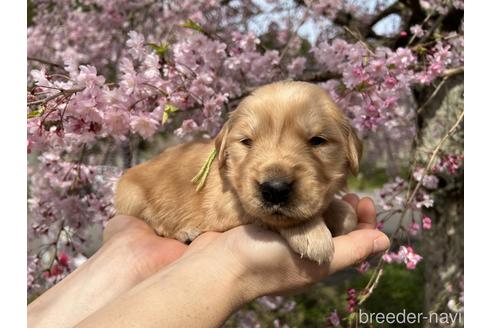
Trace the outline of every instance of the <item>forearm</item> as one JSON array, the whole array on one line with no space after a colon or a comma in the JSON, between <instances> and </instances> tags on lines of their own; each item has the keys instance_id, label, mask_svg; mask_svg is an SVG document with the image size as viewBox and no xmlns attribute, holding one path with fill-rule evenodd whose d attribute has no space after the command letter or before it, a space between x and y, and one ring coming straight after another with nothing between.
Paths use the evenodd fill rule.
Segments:
<instances>
[{"instance_id":1,"label":"forearm","mask_svg":"<svg viewBox=\"0 0 492 328\"><path fill-rule=\"evenodd\" d=\"M28 306L28 327L47 327L51 328L62 327L71 327L139 282L138 273L130 274L133 267L130 257L125 256L124 251L117 245L105 245L85 263L55 286L50 289Z\"/></svg>"},{"instance_id":2,"label":"forearm","mask_svg":"<svg viewBox=\"0 0 492 328\"><path fill-rule=\"evenodd\" d=\"M248 292L244 279L241 274L231 273L227 267L217 262L217 256L208 256L201 252L183 258L164 270L154 275L124 294L112 303L104 307L82 322L78 327L137 327L218 327L239 307L255 297Z\"/></svg>"}]
</instances>

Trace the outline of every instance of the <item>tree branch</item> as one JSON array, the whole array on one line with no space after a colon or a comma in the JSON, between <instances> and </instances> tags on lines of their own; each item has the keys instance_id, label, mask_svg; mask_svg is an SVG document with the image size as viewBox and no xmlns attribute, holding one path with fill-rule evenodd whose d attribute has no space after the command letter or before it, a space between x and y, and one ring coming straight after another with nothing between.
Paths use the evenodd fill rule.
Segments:
<instances>
[{"instance_id":1,"label":"tree branch","mask_svg":"<svg viewBox=\"0 0 492 328\"><path fill-rule=\"evenodd\" d=\"M39 58L35 57L27 56L27 60L30 61L38 62L44 64L60 68L63 68L63 65L61 64L56 63L52 62Z\"/></svg>"},{"instance_id":2,"label":"tree branch","mask_svg":"<svg viewBox=\"0 0 492 328\"><path fill-rule=\"evenodd\" d=\"M438 153L447 139L455 133L458 128L464 117L464 110L463 110L456 121L453 125L445 134L440 140L434 149L428 161L422 174L423 177L428 173L433 164L436 157ZM365 302L369 297L372 293L376 286L382 273L384 265L383 257L381 256L376 269L371 276L369 281L364 288L366 292L359 301L359 306ZM422 185L422 178L413 189L410 195L405 202L404 208L400 216L398 225L396 229L393 233L390 238L390 245L394 242L397 233L401 228L404 218L411 206L411 203ZM386 255L389 251L389 248L385 253Z\"/></svg>"},{"instance_id":3,"label":"tree branch","mask_svg":"<svg viewBox=\"0 0 492 328\"><path fill-rule=\"evenodd\" d=\"M399 1L397 1L376 15L371 21L368 26L368 30L371 30L379 21L388 16L395 13L399 13L403 11L406 7Z\"/></svg>"},{"instance_id":4,"label":"tree branch","mask_svg":"<svg viewBox=\"0 0 492 328\"><path fill-rule=\"evenodd\" d=\"M43 103L45 103L58 97L64 95L70 95L84 90L86 88L84 87L80 88L70 89L61 89L60 92L57 93L48 97L38 100L30 102L27 103L27 106L31 106Z\"/></svg>"},{"instance_id":5,"label":"tree branch","mask_svg":"<svg viewBox=\"0 0 492 328\"><path fill-rule=\"evenodd\" d=\"M421 40L421 41L419 42L424 43L429 39L440 24L441 24L445 17L444 15L440 15L434 22L434 23Z\"/></svg>"},{"instance_id":6,"label":"tree branch","mask_svg":"<svg viewBox=\"0 0 492 328\"><path fill-rule=\"evenodd\" d=\"M455 76L453 75L463 74L464 72L464 66L460 66L458 67L447 69L444 71L443 76L448 77Z\"/></svg>"}]
</instances>

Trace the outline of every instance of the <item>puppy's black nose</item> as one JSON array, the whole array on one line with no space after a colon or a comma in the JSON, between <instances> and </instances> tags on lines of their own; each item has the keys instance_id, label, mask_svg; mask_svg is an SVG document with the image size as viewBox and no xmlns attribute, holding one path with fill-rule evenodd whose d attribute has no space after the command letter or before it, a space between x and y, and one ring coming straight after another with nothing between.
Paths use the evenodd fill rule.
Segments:
<instances>
[{"instance_id":1,"label":"puppy's black nose","mask_svg":"<svg viewBox=\"0 0 492 328\"><path fill-rule=\"evenodd\" d=\"M268 203L275 205L280 205L278 204L286 203L288 199L292 188L292 184L288 182L281 180L271 180L260 184L260 189L263 200Z\"/></svg>"}]
</instances>

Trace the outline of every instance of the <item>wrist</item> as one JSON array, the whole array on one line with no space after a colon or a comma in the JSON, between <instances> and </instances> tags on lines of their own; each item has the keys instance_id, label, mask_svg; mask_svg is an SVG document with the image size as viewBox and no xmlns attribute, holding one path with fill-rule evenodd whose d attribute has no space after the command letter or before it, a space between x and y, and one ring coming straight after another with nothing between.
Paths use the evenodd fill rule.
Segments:
<instances>
[{"instance_id":1,"label":"wrist","mask_svg":"<svg viewBox=\"0 0 492 328\"><path fill-rule=\"evenodd\" d=\"M212 252L208 250L197 250L186 254L171 265L162 269L117 299L106 307L85 320L80 326L84 327L103 326L107 327L136 326L140 326L142 318L155 318L155 326L178 327L217 327L222 325L232 313L245 304L252 300L254 296L248 288L248 273L241 268L231 265L230 258L219 252Z\"/></svg>"},{"instance_id":2,"label":"wrist","mask_svg":"<svg viewBox=\"0 0 492 328\"><path fill-rule=\"evenodd\" d=\"M200 278L193 278L201 288L208 285L210 289L208 294L210 295L209 302L213 303L215 299L222 306L226 306L228 311L232 312L255 299L256 295L251 287L251 275L248 269L236 262L234 257L220 249L214 247L210 247L191 253L187 254L175 263L170 270L177 270L174 274L182 277L192 273L199 274Z\"/></svg>"},{"instance_id":3,"label":"wrist","mask_svg":"<svg viewBox=\"0 0 492 328\"><path fill-rule=\"evenodd\" d=\"M111 267L115 266L120 268L114 278L117 278L121 282L131 286L135 285L147 277L141 272L141 255L138 249L138 244L133 242L132 238L122 237L117 237L104 243L97 253L94 255L101 264L108 265Z\"/></svg>"},{"instance_id":4,"label":"wrist","mask_svg":"<svg viewBox=\"0 0 492 328\"><path fill-rule=\"evenodd\" d=\"M207 248L194 254L196 256L201 268L207 268L206 270L210 280L215 280L220 287L220 291L224 293L230 300L233 305L238 308L252 301L260 296L256 282L258 274L242 263L228 250L224 251L211 248Z\"/></svg>"}]
</instances>

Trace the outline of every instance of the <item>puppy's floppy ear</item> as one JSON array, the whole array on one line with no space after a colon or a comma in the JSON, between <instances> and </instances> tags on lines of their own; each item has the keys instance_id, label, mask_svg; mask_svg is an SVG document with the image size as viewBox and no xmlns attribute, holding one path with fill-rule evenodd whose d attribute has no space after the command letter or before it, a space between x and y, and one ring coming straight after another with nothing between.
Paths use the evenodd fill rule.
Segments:
<instances>
[{"instance_id":1,"label":"puppy's floppy ear","mask_svg":"<svg viewBox=\"0 0 492 328\"><path fill-rule=\"evenodd\" d=\"M227 137L229 133L230 125L229 121L227 121L223 126L222 128L215 138L215 148L217 152L217 157L219 168L223 166L225 163L226 154L225 151L226 147Z\"/></svg>"},{"instance_id":2,"label":"puppy's floppy ear","mask_svg":"<svg viewBox=\"0 0 492 328\"><path fill-rule=\"evenodd\" d=\"M351 173L355 176L358 174L359 167L359 163L361 159L362 155L363 147L361 140L358 138L356 130L353 128L347 120L346 123L346 130L348 134L347 139L347 153L348 165Z\"/></svg>"}]
</instances>

